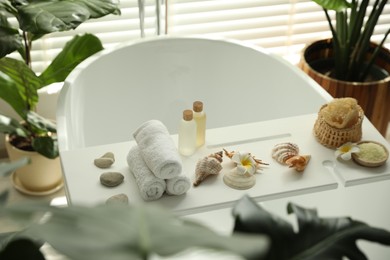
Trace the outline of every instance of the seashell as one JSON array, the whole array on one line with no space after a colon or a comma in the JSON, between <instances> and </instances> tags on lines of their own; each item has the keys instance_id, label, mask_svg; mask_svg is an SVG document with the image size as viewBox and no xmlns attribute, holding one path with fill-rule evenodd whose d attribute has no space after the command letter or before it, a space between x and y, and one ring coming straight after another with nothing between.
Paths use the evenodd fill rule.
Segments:
<instances>
[{"instance_id":1,"label":"seashell","mask_svg":"<svg viewBox=\"0 0 390 260\"><path fill-rule=\"evenodd\" d=\"M254 186L256 182L256 177L252 174L244 174L246 175L239 174L234 170L233 170L224 174L223 179L225 184L230 187L235 189L242 190L248 189Z\"/></svg>"},{"instance_id":2,"label":"seashell","mask_svg":"<svg viewBox=\"0 0 390 260\"><path fill-rule=\"evenodd\" d=\"M287 160L285 162L290 168L294 168L295 170L299 172L303 172L305 169L307 165L310 160L311 156L309 155L298 155L291 157Z\"/></svg>"},{"instance_id":3,"label":"seashell","mask_svg":"<svg viewBox=\"0 0 390 260\"><path fill-rule=\"evenodd\" d=\"M218 174L222 169L222 164L221 166L222 158L222 152L217 152L219 153L212 154L203 158L199 160L198 160L195 171L195 179L193 183L194 186L198 186L201 182L209 176Z\"/></svg>"},{"instance_id":4,"label":"seashell","mask_svg":"<svg viewBox=\"0 0 390 260\"><path fill-rule=\"evenodd\" d=\"M272 150L272 157L277 161L282 164L286 165L286 161L292 157L297 156L299 153L299 148L297 144L286 142L288 143L282 143L275 145L273 149Z\"/></svg>"},{"instance_id":5,"label":"seashell","mask_svg":"<svg viewBox=\"0 0 390 260\"><path fill-rule=\"evenodd\" d=\"M94 160L95 167L96 166L100 168L107 168L111 166L115 161L115 158L113 153L112 152L108 152L101 156L101 157Z\"/></svg>"},{"instance_id":6,"label":"seashell","mask_svg":"<svg viewBox=\"0 0 390 260\"><path fill-rule=\"evenodd\" d=\"M213 154L211 154L207 157L211 157L217 159L221 164L223 160L223 152L221 151L218 152Z\"/></svg>"}]
</instances>

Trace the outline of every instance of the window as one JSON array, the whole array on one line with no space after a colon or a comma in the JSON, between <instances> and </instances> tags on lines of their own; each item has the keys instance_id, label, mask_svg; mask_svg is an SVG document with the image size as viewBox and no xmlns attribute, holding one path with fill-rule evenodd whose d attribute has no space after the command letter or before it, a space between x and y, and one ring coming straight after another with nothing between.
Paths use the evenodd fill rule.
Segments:
<instances>
[{"instance_id":1,"label":"window","mask_svg":"<svg viewBox=\"0 0 390 260\"><path fill-rule=\"evenodd\" d=\"M163 9L162 18L167 14L167 33L173 35L202 35L240 40L266 48L271 52L279 54L294 62L298 60L301 49L308 43L314 40L330 36L328 26L322 9L310 0L167 0L167 13ZM123 42L139 39L140 35L137 0L121 0L120 8L122 13L120 16L110 15L100 19L88 21L73 31L50 34L38 41L34 42L32 56L34 69L39 72L43 70L73 34L87 32L96 34L103 42L106 48L111 47ZM145 0L145 37L149 37L155 34L156 21L155 16L155 0ZM387 4L375 32L374 41L379 41L390 25L390 4ZM389 38L386 44L390 43Z\"/></svg>"}]
</instances>

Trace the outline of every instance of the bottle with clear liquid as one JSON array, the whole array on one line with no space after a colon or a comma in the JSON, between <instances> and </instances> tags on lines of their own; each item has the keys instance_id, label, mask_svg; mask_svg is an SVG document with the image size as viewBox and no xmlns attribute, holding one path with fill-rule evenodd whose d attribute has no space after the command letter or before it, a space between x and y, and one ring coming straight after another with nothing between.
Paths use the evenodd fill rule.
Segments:
<instances>
[{"instance_id":1,"label":"bottle with clear liquid","mask_svg":"<svg viewBox=\"0 0 390 260\"><path fill-rule=\"evenodd\" d=\"M203 103L200 101L195 101L193 104L193 113L194 111L193 117L197 125L197 147L203 146L205 142L206 128L206 114L203 110Z\"/></svg>"},{"instance_id":2,"label":"bottle with clear liquid","mask_svg":"<svg viewBox=\"0 0 390 260\"><path fill-rule=\"evenodd\" d=\"M191 110L184 110L183 113L183 117L180 123L178 135L178 144L179 152L181 155L188 156L192 155L196 150L197 125L193 118L193 111Z\"/></svg>"}]
</instances>

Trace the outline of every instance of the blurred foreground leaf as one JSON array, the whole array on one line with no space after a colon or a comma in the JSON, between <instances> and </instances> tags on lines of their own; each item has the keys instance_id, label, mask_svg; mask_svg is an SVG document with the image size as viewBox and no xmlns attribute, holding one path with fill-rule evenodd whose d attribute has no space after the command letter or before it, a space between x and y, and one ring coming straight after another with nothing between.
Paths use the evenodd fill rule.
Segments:
<instances>
[{"instance_id":1,"label":"blurred foreground leaf","mask_svg":"<svg viewBox=\"0 0 390 260\"><path fill-rule=\"evenodd\" d=\"M248 197L243 197L235 207L233 211L235 218L234 232L268 235L272 243L267 259L343 259L343 257L348 257L348 259L367 259L363 252L357 247L356 242L359 238L380 243L384 245L390 245L390 232L382 229L371 227L362 222L356 221L348 217L330 218L320 218L315 209L308 209L289 203L287 207L289 213L295 213L298 221L298 233L295 233L290 223L278 217L273 215L261 208L258 204Z\"/></svg>"},{"instance_id":2,"label":"blurred foreground leaf","mask_svg":"<svg viewBox=\"0 0 390 260\"><path fill-rule=\"evenodd\" d=\"M258 235L238 234L231 237L218 235L209 229L196 223L178 218L166 211L155 207L107 205L96 206L92 208L88 207L72 206L65 208L59 208L42 205L25 204L1 209L0 213L9 217L14 220L27 221L33 217L39 212L44 213L44 221L31 224L22 235L46 241L60 253L65 255L71 259L98 260L146 259L153 254L164 256L175 254L189 248L200 247L233 252L248 259L262 259L268 250L268 238Z\"/></svg>"}]
</instances>

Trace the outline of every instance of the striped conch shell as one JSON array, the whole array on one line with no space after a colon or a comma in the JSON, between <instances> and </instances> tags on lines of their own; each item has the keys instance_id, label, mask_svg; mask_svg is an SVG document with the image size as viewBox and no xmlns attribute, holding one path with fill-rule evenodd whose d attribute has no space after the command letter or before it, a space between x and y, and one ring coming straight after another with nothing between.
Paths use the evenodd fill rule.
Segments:
<instances>
[{"instance_id":1,"label":"striped conch shell","mask_svg":"<svg viewBox=\"0 0 390 260\"><path fill-rule=\"evenodd\" d=\"M203 180L212 175L215 175L219 173L222 169L222 164L221 166L222 158L222 151L220 151L220 152L212 154L209 155L199 160L198 160L195 171L195 179L193 183L194 186L198 186Z\"/></svg>"},{"instance_id":2,"label":"striped conch shell","mask_svg":"<svg viewBox=\"0 0 390 260\"><path fill-rule=\"evenodd\" d=\"M311 157L310 155L299 155L299 149L298 145L294 143L287 142L285 143L276 144L272 150L272 157L281 164L289 166L290 168L294 168L296 171L301 172L305 169Z\"/></svg>"}]
</instances>

